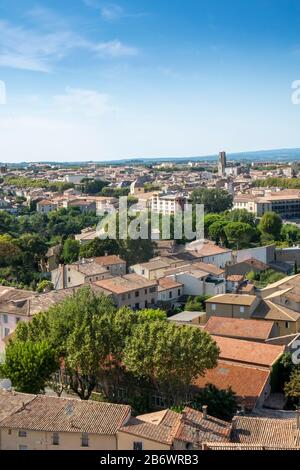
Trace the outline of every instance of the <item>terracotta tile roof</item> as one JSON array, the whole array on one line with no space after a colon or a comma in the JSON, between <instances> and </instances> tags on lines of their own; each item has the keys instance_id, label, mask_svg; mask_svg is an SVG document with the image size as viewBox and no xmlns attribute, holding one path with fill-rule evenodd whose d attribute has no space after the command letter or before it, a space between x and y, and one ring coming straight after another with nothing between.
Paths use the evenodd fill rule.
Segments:
<instances>
[{"instance_id":1,"label":"terracotta tile roof","mask_svg":"<svg viewBox=\"0 0 300 470\"><path fill-rule=\"evenodd\" d=\"M159 412L139 416L130 419L126 426L122 427L119 431L138 436L161 443L171 445L175 436L181 420L181 414L168 410L164 410Z\"/></svg>"},{"instance_id":2,"label":"terracotta tile roof","mask_svg":"<svg viewBox=\"0 0 300 470\"><path fill-rule=\"evenodd\" d=\"M217 276L221 275L226 271L223 269L219 268L216 266L211 264L198 261L193 265L197 268L210 274L217 275Z\"/></svg>"},{"instance_id":3,"label":"terracotta tile roof","mask_svg":"<svg viewBox=\"0 0 300 470\"><path fill-rule=\"evenodd\" d=\"M93 283L97 286L111 292L115 294L120 294L132 291L143 288L154 287L152 286L157 286L157 281L150 281L143 277L136 274L129 274L122 276L118 276L108 279L97 281Z\"/></svg>"},{"instance_id":4,"label":"terracotta tile roof","mask_svg":"<svg viewBox=\"0 0 300 470\"><path fill-rule=\"evenodd\" d=\"M205 419L203 413L188 407L185 407L183 411L179 427L176 434L176 440L183 441L187 443L193 443L195 448L201 447L202 443L209 440L210 441L225 442L229 440L231 429L231 423L219 419L208 415Z\"/></svg>"},{"instance_id":5,"label":"terracotta tile roof","mask_svg":"<svg viewBox=\"0 0 300 470\"><path fill-rule=\"evenodd\" d=\"M233 250L223 248L209 241L205 241L202 246L197 246L195 243L195 251L192 251L193 254L198 257L204 257L213 256L215 255L227 253L232 251ZM188 249L192 250L192 246Z\"/></svg>"},{"instance_id":6,"label":"terracotta tile roof","mask_svg":"<svg viewBox=\"0 0 300 470\"><path fill-rule=\"evenodd\" d=\"M220 359L233 362L249 364L270 368L284 352L285 348L284 346L272 345L268 344L223 337L219 336L212 336L220 349Z\"/></svg>"},{"instance_id":7,"label":"terracotta tile roof","mask_svg":"<svg viewBox=\"0 0 300 470\"><path fill-rule=\"evenodd\" d=\"M204 328L207 332L214 335L238 338L244 338L262 340L266 340L270 335L272 329L275 323L270 321L257 320L253 320L233 318L212 316L209 319Z\"/></svg>"},{"instance_id":8,"label":"terracotta tile roof","mask_svg":"<svg viewBox=\"0 0 300 470\"><path fill-rule=\"evenodd\" d=\"M243 263L248 265L251 267L253 267L258 270L264 271L268 269L268 266L264 263L259 260L258 260L254 258L250 258L250 259L245 260L240 263L243 264Z\"/></svg>"},{"instance_id":9,"label":"terracotta tile roof","mask_svg":"<svg viewBox=\"0 0 300 470\"><path fill-rule=\"evenodd\" d=\"M242 275L236 274L238 275L228 275L226 278L227 281L234 282L240 282L244 280L244 276Z\"/></svg>"},{"instance_id":10,"label":"terracotta tile roof","mask_svg":"<svg viewBox=\"0 0 300 470\"><path fill-rule=\"evenodd\" d=\"M208 384L214 384L217 388L225 390L231 387L233 391L237 394L237 399L239 403L245 405L247 409L252 410L261 394L270 376L270 371L265 369L256 368L243 365L234 364L223 361L219 361L217 367L206 371L205 376L196 379L193 385L199 389L203 388Z\"/></svg>"},{"instance_id":11,"label":"terracotta tile roof","mask_svg":"<svg viewBox=\"0 0 300 470\"><path fill-rule=\"evenodd\" d=\"M15 392L5 391L0 389L0 423L6 417L20 409L23 405L28 403L35 398L35 395L28 394Z\"/></svg>"},{"instance_id":12,"label":"terracotta tile roof","mask_svg":"<svg viewBox=\"0 0 300 470\"><path fill-rule=\"evenodd\" d=\"M281 448L291 448L298 444L298 438L299 432L296 428L296 424L294 419L278 419L244 416L235 416L233 422L232 441L236 443L249 444L261 444L259 445Z\"/></svg>"},{"instance_id":13,"label":"terracotta tile roof","mask_svg":"<svg viewBox=\"0 0 300 470\"><path fill-rule=\"evenodd\" d=\"M170 278L162 278L158 280L158 291L162 291L175 288L179 288L183 286L183 284Z\"/></svg>"},{"instance_id":14,"label":"terracotta tile roof","mask_svg":"<svg viewBox=\"0 0 300 470\"><path fill-rule=\"evenodd\" d=\"M97 264L99 264L103 266L119 264L126 264L126 262L117 255L106 255L108 256L95 257L94 260Z\"/></svg>"},{"instance_id":15,"label":"terracotta tile roof","mask_svg":"<svg viewBox=\"0 0 300 470\"><path fill-rule=\"evenodd\" d=\"M122 426L131 412L131 408L126 405L119 405L109 403L52 397L44 395L37 395L23 407L16 411L14 411L0 422L0 427L19 429L66 432L83 432L108 435L115 434L120 426Z\"/></svg>"},{"instance_id":16,"label":"terracotta tile roof","mask_svg":"<svg viewBox=\"0 0 300 470\"><path fill-rule=\"evenodd\" d=\"M219 294L207 300L206 303L234 305L238 305L251 306L256 300L256 296L254 295L246 295L232 294Z\"/></svg>"},{"instance_id":17,"label":"terracotta tile roof","mask_svg":"<svg viewBox=\"0 0 300 470\"><path fill-rule=\"evenodd\" d=\"M204 418L202 413L193 409L186 407L181 415L170 410L165 410L155 413L138 416L130 420L120 431L171 446L176 441L181 441L185 443L192 443L195 448L198 448L204 440L219 441L228 441L231 429L231 424L210 416Z\"/></svg>"},{"instance_id":18,"label":"terracotta tile roof","mask_svg":"<svg viewBox=\"0 0 300 470\"><path fill-rule=\"evenodd\" d=\"M253 318L271 320L280 320L293 322L300 319L300 313L294 311L288 308L277 304L269 300L262 300L258 306L255 310L252 315Z\"/></svg>"}]
</instances>

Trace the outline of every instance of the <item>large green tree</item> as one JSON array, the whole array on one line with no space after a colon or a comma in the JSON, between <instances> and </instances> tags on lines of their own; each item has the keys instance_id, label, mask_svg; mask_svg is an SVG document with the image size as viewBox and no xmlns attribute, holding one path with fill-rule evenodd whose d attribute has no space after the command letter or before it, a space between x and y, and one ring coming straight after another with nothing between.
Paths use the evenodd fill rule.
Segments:
<instances>
[{"instance_id":1,"label":"large green tree","mask_svg":"<svg viewBox=\"0 0 300 470\"><path fill-rule=\"evenodd\" d=\"M63 260L65 264L69 264L74 262L78 260L80 249L80 245L78 241L70 238L68 238L64 243L63 247L62 256Z\"/></svg>"},{"instance_id":2,"label":"large green tree","mask_svg":"<svg viewBox=\"0 0 300 470\"><path fill-rule=\"evenodd\" d=\"M254 229L248 224L241 222L231 222L226 225L224 229L228 242L232 244L238 249L248 246L251 240L255 233Z\"/></svg>"},{"instance_id":3,"label":"large green tree","mask_svg":"<svg viewBox=\"0 0 300 470\"><path fill-rule=\"evenodd\" d=\"M44 387L51 376L58 368L58 361L54 350L46 341L36 342L28 341L24 342L20 341L11 341L6 348L5 362L1 367L1 375L11 380L13 386L17 391L36 394L44 391Z\"/></svg>"},{"instance_id":4,"label":"large green tree","mask_svg":"<svg viewBox=\"0 0 300 470\"><path fill-rule=\"evenodd\" d=\"M282 227L282 220L280 216L276 213L274 212L266 212L262 217L261 219L258 227L262 234L263 235L267 234L266 235L270 236L275 240L279 240L280 238L281 231Z\"/></svg>"},{"instance_id":5,"label":"large green tree","mask_svg":"<svg viewBox=\"0 0 300 470\"><path fill-rule=\"evenodd\" d=\"M193 398L192 405L191 403L192 408L202 411L203 404L208 407L208 414L217 418L227 421L231 421L233 417L236 413L238 408L236 394L230 388L223 390L224 389L219 389L215 386L211 384L207 384L206 387L199 391Z\"/></svg>"},{"instance_id":6,"label":"large green tree","mask_svg":"<svg viewBox=\"0 0 300 470\"><path fill-rule=\"evenodd\" d=\"M220 213L232 208L233 198L231 194L224 190L215 188L211 189L205 188L201 188L193 191L191 197L193 203L202 204L204 205L204 209L205 213Z\"/></svg>"},{"instance_id":7,"label":"large green tree","mask_svg":"<svg viewBox=\"0 0 300 470\"><path fill-rule=\"evenodd\" d=\"M167 392L172 398L174 403L178 404L183 397L187 399L189 387L193 380L204 373L206 369L216 367L219 350L216 344L208 334L202 330L186 326L180 326L162 321L155 321L138 324L127 341L124 353L124 362L127 369L138 377L143 377L151 381L158 390Z\"/></svg>"}]
</instances>

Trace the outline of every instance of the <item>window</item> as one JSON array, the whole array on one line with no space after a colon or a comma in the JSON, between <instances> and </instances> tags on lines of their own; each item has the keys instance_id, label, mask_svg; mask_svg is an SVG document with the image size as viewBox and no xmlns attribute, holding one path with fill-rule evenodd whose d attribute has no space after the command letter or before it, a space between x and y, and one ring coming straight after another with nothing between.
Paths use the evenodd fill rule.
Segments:
<instances>
[{"instance_id":1,"label":"window","mask_svg":"<svg viewBox=\"0 0 300 470\"><path fill-rule=\"evenodd\" d=\"M172 291L170 291L169 293L169 297L171 300L172 296Z\"/></svg>"},{"instance_id":2,"label":"window","mask_svg":"<svg viewBox=\"0 0 300 470\"><path fill-rule=\"evenodd\" d=\"M129 292L128 297L129 300L131 298L131 294Z\"/></svg>"},{"instance_id":3,"label":"window","mask_svg":"<svg viewBox=\"0 0 300 470\"><path fill-rule=\"evenodd\" d=\"M89 445L89 440L88 433L82 433L81 442L81 446L84 447L88 447Z\"/></svg>"},{"instance_id":4,"label":"window","mask_svg":"<svg viewBox=\"0 0 300 470\"><path fill-rule=\"evenodd\" d=\"M143 269L142 268L141 274L144 275L145 274L145 270Z\"/></svg>"},{"instance_id":5,"label":"window","mask_svg":"<svg viewBox=\"0 0 300 470\"><path fill-rule=\"evenodd\" d=\"M20 451L24 450L28 450L28 449L27 445L19 445L19 450L22 450Z\"/></svg>"},{"instance_id":6,"label":"window","mask_svg":"<svg viewBox=\"0 0 300 470\"><path fill-rule=\"evenodd\" d=\"M59 445L59 433L57 432L53 432L52 437L52 445Z\"/></svg>"},{"instance_id":7,"label":"window","mask_svg":"<svg viewBox=\"0 0 300 470\"><path fill-rule=\"evenodd\" d=\"M139 303L136 303L135 306L136 309L139 309L140 307Z\"/></svg>"},{"instance_id":8,"label":"window","mask_svg":"<svg viewBox=\"0 0 300 470\"><path fill-rule=\"evenodd\" d=\"M133 445L133 450L138 451L144 450L143 449L143 442L134 442Z\"/></svg>"},{"instance_id":9,"label":"window","mask_svg":"<svg viewBox=\"0 0 300 470\"><path fill-rule=\"evenodd\" d=\"M290 325L289 324L288 320L286 323L285 321L285 328L288 329Z\"/></svg>"},{"instance_id":10,"label":"window","mask_svg":"<svg viewBox=\"0 0 300 470\"><path fill-rule=\"evenodd\" d=\"M72 282L71 281L71 278L69 276L68 278L68 283Z\"/></svg>"},{"instance_id":11,"label":"window","mask_svg":"<svg viewBox=\"0 0 300 470\"><path fill-rule=\"evenodd\" d=\"M135 297L139 297L139 291L135 291Z\"/></svg>"},{"instance_id":12,"label":"window","mask_svg":"<svg viewBox=\"0 0 300 470\"><path fill-rule=\"evenodd\" d=\"M245 311L245 310L244 306L240 306L240 313L244 313Z\"/></svg>"},{"instance_id":13,"label":"window","mask_svg":"<svg viewBox=\"0 0 300 470\"><path fill-rule=\"evenodd\" d=\"M5 328L4 331L4 336L7 337L10 333L10 329L9 328Z\"/></svg>"},{"instance_id":14,"label":"window","mask_svg":"<svg viewBox=\"0 0 300 470\"><path fill-rule=\"evenodd\" d=\"M152 397L152 405L156 408L164 408L165 406L166 401L164 396L161 394L154 394Z\"/></svg>"},{"instance_id":15,"label":"window","mask_svg":"<svg viewBox=\"0 0 300 470\"><path fill-rule=\"evenodd\" d=\"M179 288L178 290L178 296L182 295L181 294L181 290Z\"/></svg>"},{"instance_id":16,"label":"window","mask_svg":"<svg viewBox=\"0 0 300 470\"><path fill-rule=\"evenodd\" d=\"M213 312L214 311L216 310L216 304L212 304L211 307Z\"/></svg>"},{"instance_id":17,"label":"window","mask_svg":"<svg viewBox=\"0 0 300 470\"><path fill-rule=\"evenodd\" d=\"M8 315L4 314L3 317L3 323L8 323Z\"/></svg>"},{"instance_id":18,"label":"window","mask_svg":"<svg viewBox=\"0 0 300 470\"><path fill-rule=\"evenodd\" d=\"M121 300L125 300L125 294L122 294L121 298L123 299Z\"/></svg>"},{"instance_id":19,"label":"window","mask_svg":"<svg viewBox=\"0 0 300 470\"><path fill-rule=\"evenodd\" d=\"M152 293L156 292L156 287L151 287L150 290L151 294Z\"/></svg>"},{"instance_id":20,"label":"window","mask_svg":"<svg viewBox=\"0 0 300 470\"><path fill-rule=\"evenodd\" d=\"M147 295L147 291L148 292L146 288L145 290L145 295Z\"/></svg>"},{"instance_id":21,"label":"window","mask_svg":"<svg viewBox=\"0 0 300 470\"><path fill-rule=\"evenodd\" d=\"M20 317L16 317L16 324L19 323L20 319Z\"/></svg>"},{"instance_id":22,"label":"window","mask_svg":"<svg viewBox=\"0 0 300 470\"><path fill-rule=\"evenodd\" d=\"M27 431L21 430L19 430L18 435L20 437L27 437Z\"/></svg>"}]
</instances>

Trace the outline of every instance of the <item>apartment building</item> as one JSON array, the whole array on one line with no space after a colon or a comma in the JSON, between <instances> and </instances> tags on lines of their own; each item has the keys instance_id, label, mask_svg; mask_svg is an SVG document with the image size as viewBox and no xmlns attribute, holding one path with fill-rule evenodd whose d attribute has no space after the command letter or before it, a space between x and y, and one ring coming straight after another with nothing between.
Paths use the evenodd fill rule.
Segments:
<instances>
[{"instance_id":1,"label":"apartment building","mask_svg":"<svg viewBox=\"0 0 300 470\"><path fill-rule=\"evenodd\" d=\"M61 398L44 395L32 395L6 391L0 391L0 450L117 450L117 432L119 428L125 425L131 416L131 406L100 402Z\"/></svg>"},{"instance_id":2,"label":"apartment building","mask_svg":"<svg viewBox=\"0 0 300 470\"><path fill-rule=\"evenodd\" d=\"M289 292L278 292L268 295L263 289L258 296L245 294L231 294L219 295L211 298L206 301L206 311L208 319L212 316L234 318L261 320L274 322L278 331L278 336L286 336L296 334L300 332L300 313L292 308L295 304L287 306L284 301L285 295L289 295ZM272 291L272 287L268 292ZM290 293L291 297L294 294Z\"/></svg>"},{"instance_id":3,"label":"apartment building","mask_svg":"<svg viewBox=\"0 0 300 470\"><path fill-rule=\"evenodd\" d=\"M118 276L103 280L95 281L92 284L97 291L102 292L106 295L111 296L115 304L118 308L127 306L133 309L141 309L156 305L158 298L158 288L157 281L150 281L134 273L133 273L122 276Z\"/></svg>"},{"instance_id":4,"label":"apartment building","mask_svg":"<svg viewBox=\"0 0 300 470\"><path fill-rule=\"evenodd\" d=\"M0 353L4 353L7 339L15 330L18 323L22 321L30 321L34 315L40 312L48 310L52 306L62 301L74 293L74 289L65 289L58 291L52 291L47 293L39 294L35 292L27 291L8 287L0 286Z\"/></svg>"},{"instance_id":5,"label":"apartment building","mask_svg":"<svg viewBox=\"0 0 300 470\"><path fill-rule=\"evenodd\" d=\"M288 190L282 190L275 192L265 192L264 196L259 196L251 194L242 194L234 197L233 206L234 209L245 209L257 216L260 217L266 213L272 211L278 213L283 218L287 219L300 218L300 190L286 189Z\"/></svg>"},{"instance_id":6,"label":"apartment building","mask_svg":"<svg viewBox=\"0 0 300 470\"><path fill-rule=\"evenodd\" d=\"M112 276L116 276L125 275L126 273L126 262L117 255L108 255L106 252L105 256L97 257L94 258L95 263L96 263L106 269Z\"/></svg>"},{"instance_id":7,"label":"apartment building","mask_svg":"<svg viewBox=\"0 0 300 470\"><path fill-rule=\"evenodd\" d=\"M166 215L174 215L176 212L183 211L185 205L188 201L188 198L186 196L178 194L153 193L151 200L151 211L155 213Z\"/></svg>"},{"instance_id":8,"label":"apartment building","mask_svg":"<svg viewBox=\"0 0 300 470\"><path fill-rule=\"evenodd\" d=\"M255 310L259 303L259 299L254 295L225 294L221 295L218 295L211 298L206 301L206 311L208 318L212 316L228 317L233 318L250 318Z\"/></svg>"},{"instance_id":9,"label":"apartment building","mask_svg":"<svg viewBox=\"0 0 300 470\"><path fill-rule=\"evenodd\" d=\"M104 279L111 277L110 270L106 267L98 263L93 259L82 259L78 261L71 264L65 265L60 265L58 268L51 271L51 281L53 284L55 290L65 289L82 285L89 282L96 281Z\"/></svg>"},{"instance_id":10,"label":"apartment building","mask_svg":"<svg viewBox=\"0 0 300 470\"><path fill-rule=\"evenodd\" d=\"M158 280L158 302L167 305L174 305L179 299L183 293L183 287L184 287L182 283L175 280L170 277L165 277Z\"/></svg>"},{"instance_id":11,"label":"apartment building","mask_svg":"<svg viewBox=\"0 0 300 470\"><path fill-rule=\"evenodd\" d=\"M43 199L37 203L36 209L38 213L47 214L52 211L53 211L57 210L57 206L58 207L56 203L50 200Z\"/></svg>"}]
</instances>

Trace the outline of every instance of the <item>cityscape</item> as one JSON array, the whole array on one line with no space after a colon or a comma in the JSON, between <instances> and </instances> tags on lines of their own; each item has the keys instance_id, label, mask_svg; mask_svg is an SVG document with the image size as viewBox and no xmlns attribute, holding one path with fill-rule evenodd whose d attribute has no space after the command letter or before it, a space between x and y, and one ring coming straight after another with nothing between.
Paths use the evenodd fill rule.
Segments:
<instances>
[{"instance_id":1,"label":"cityscape","mask_svg":"<svg viewBox=\"0 0 300 470\"><path fill-rule=\"evenodd\" d=\"M43 462L59 451L71 451L68 459L84 449L101 464L134 466L140 463L193 465L217 455L262 455L300 450L300 201L299 84L295 62L283 52L297 43L300 6L297 1L273 3L266 1L260 11L258 2L188 1L190 11L183 11L183 1L155 2L85 0L31 3L17 0L0 5L0 442L1 457L21 454L17 451L44 451ZM236 78L253 66L262 76L250 83L248 107L240 101L242 83L235 88ZM224 74L224 100L212 99L217 65ZM270 71L262 65L264 50L270 53ZM287 34L279 40L277 26L281 18ZM256 63L251 64L257 46L255 36L262 40ZM268 89L264 85L269 72L277 78ZM246 29L230 30L242 18ZM284 55L286 70L280 71L277 63ZM215 37L224 19L228 20L217 41ZM260 96L266 96L263 110ZM278 60L270 52L278 52Z\"/></svg>"}]
</instances>

